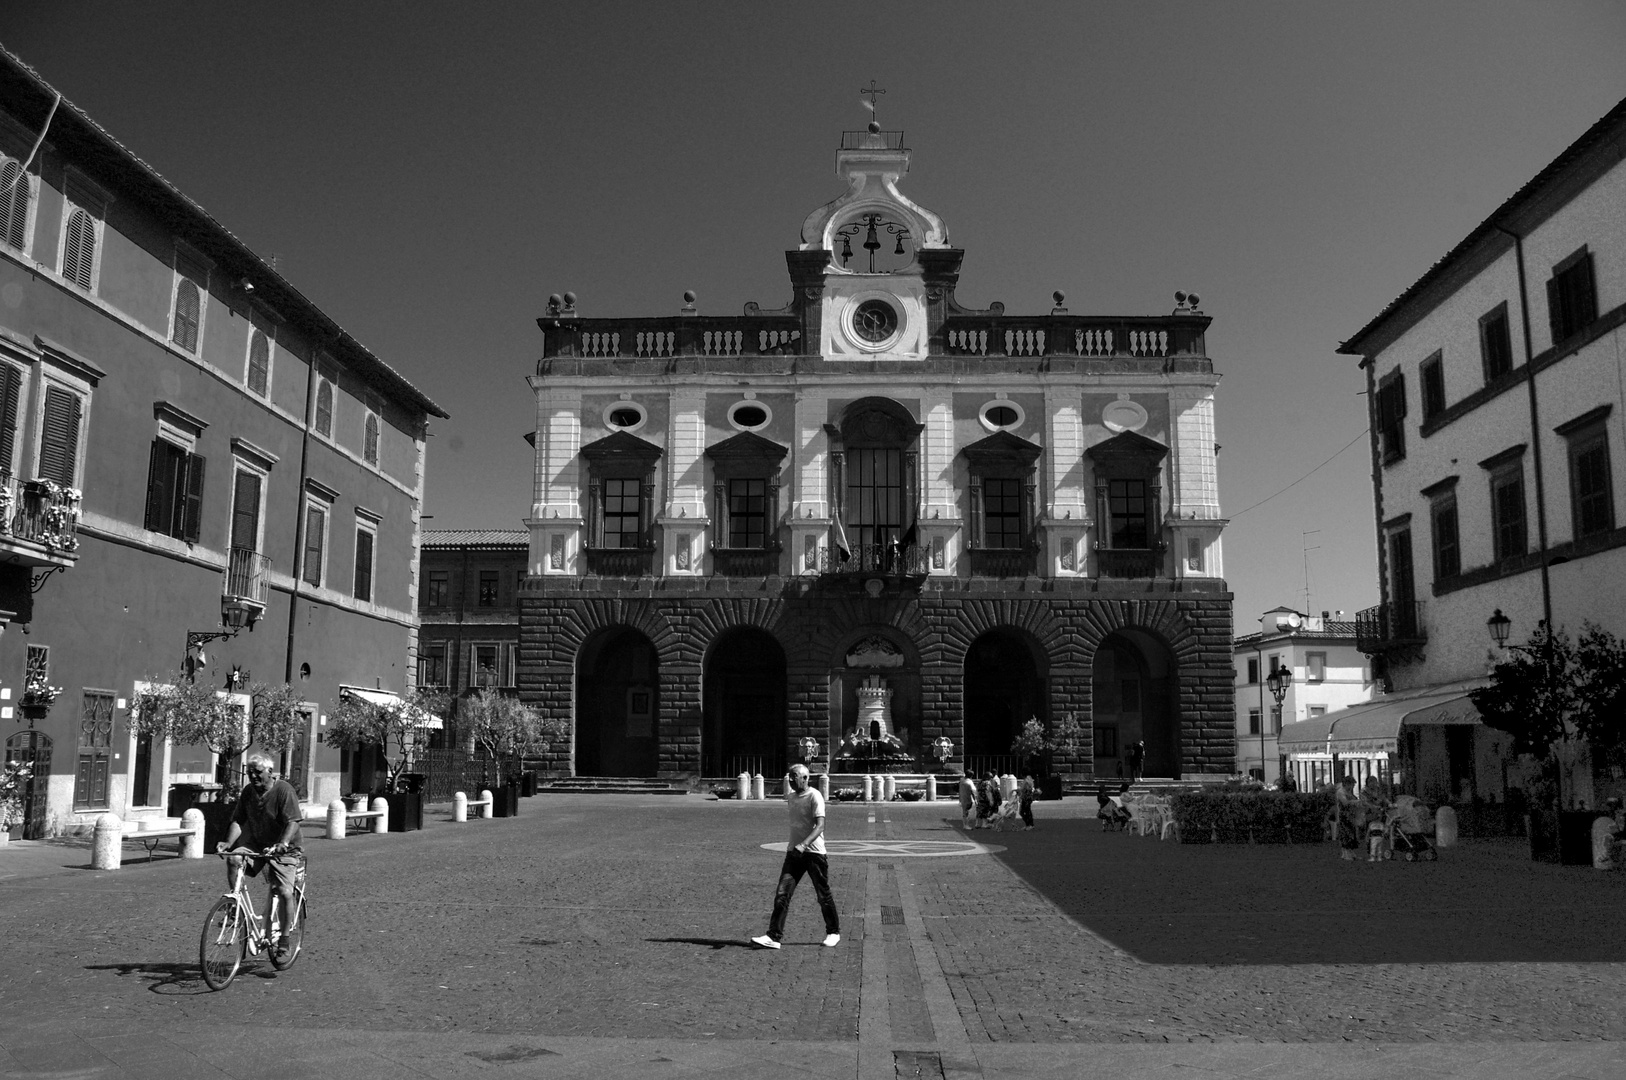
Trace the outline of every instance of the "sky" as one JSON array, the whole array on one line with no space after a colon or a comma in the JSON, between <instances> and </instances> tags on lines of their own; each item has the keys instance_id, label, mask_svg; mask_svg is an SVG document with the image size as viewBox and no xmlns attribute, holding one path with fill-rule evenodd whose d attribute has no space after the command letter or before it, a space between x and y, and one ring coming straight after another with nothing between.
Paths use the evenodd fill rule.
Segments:
<instances>
[{"instance_id":1,"label":"sky","mask_svg":"<svg viewBox=\"0 0 1626 1080\"><path fill-rule=\"evenodd\" d=\"M957 297L969 307L1002 300L1011 314L1047 313L1058 289L1075 315L1167 314L1175 289L1198 293L1213 322L1206 339L1220 382L1216 409L1226 572L1242 634L1270 607L1353 612L1378 601L1363 372L1334 350L1626 94L1626 5L1615 3L1028 3L184 4L148 2L10 5L0 23L0 42L265 258L327 313L448 411L428 445L426 508L432 528L519 528L530 504L534 400L526 384L543 345L535 322L551 292L575 291L584 316L674 316L691 288L703 314L738 314L748 300L777 308L790 295L784 260L807 213L841 193L833 158L841 131L864 126L858 89L876 80L882 126L903 131L914 155L903 193L941 215L966 258Z\"/></svg>"}]
</instances>

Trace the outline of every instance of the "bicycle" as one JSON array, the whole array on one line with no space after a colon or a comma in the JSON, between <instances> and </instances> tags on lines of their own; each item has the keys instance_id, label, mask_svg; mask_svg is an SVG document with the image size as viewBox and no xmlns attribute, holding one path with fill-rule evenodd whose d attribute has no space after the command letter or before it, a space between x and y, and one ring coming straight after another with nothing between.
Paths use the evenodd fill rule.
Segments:
<instances>
[{"instance_id":1,"label":"bicycle","mask_svg":"<svg viewBox=\"0 0 1626 1080\"><path fill-rule=\"evenodd\" d=\"M306 917L306 879L302 870L295 884L294 915L282 932L282 949L274 949L271 933L277 922L279 898L273 890L270 894L266 918L262 920L255 908L247 883L247 859L264 857L265 853L240 848L217 853L221 858L238 860L232 866L231 888L210 908L200 939L200 967L204 981L211 990L224 990L234 980L246 954L266 952L274 968L284 970L291 968L299 956Z\"/></svg>"}]
</instances>

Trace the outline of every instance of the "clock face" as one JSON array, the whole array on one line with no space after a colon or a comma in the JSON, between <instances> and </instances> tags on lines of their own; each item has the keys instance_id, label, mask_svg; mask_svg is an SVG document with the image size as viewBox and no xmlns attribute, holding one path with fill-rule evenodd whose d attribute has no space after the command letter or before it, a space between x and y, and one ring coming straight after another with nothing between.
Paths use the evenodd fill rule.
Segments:
<instances>
[{"instance_id":1,"label":"clock face","mask_svg":"<svg viewBox=\"0 0 1626 1080\"><path fill-rule=\"evenodd\" d=\"M898 315L896 310L889 304L881 300L872 299L862 302L854 311L852 319L854 331L859 338L872 344L884 342L895 334L898 328Z\"/></svg>"}]
</instances>

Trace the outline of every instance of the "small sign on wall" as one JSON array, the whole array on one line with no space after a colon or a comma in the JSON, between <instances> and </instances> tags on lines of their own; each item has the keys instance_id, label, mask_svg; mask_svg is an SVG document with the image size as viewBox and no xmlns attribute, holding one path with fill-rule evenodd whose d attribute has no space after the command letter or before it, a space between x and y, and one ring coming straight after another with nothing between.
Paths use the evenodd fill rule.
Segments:
<instances>
[{"instance_id":1,"label":"small sign on wall","mask_svg":"<svg viewBox=\"0 0 1626 1080\"><path fill-rule=\"evenodd\" d=\"M654 694L652 689L645 687L631 687L626 692L627 713L626 736L642 738L652 737L654 733Z\"/></svg>"}]
</instances>

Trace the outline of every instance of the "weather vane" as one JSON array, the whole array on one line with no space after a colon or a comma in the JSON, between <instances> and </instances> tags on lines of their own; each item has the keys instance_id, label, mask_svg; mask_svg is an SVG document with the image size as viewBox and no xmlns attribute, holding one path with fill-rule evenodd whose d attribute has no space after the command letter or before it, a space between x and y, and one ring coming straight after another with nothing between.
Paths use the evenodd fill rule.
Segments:
<instances>
[{"instance_id":1,"label":"weather vane","mask_svg":"<svg viewBox=\"0 0 1626 1080\"><path fill-rule=\"evenodd\" d=\"M872 118L879 119L873 116L876 112L876 100L878 96L884 94L885 90L876 86L876 82L873 77L868 88L860 88L861 98L868 96L869 100L861 102L872 114Z\"/></svg>"}]
</instances>

